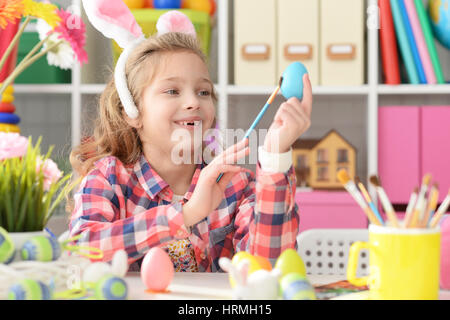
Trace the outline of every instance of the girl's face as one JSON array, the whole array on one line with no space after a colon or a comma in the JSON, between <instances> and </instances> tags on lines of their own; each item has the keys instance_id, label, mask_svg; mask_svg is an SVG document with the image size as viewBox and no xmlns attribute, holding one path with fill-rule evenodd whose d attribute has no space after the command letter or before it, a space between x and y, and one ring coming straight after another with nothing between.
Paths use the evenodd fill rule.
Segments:
<instances>
[{"instance_id":1,"label":"girl's face","mask_svg":"<svg viewBox=\"0 0 450 320\"><path fill-rule=\"evenodd\" d=\"M144 150L156 148L166 154L171 154L175 150L187 150L191 153L196 148L201 148L203 135L205 131L211 128L215 115L215 110L212 95L213 85L210 79L208 70L204 62L196 54L182 51L163 54L161 64L151 83L143 91L141 111L142 115L142 126L140 132L140 136L144 146ZM196 140L194 145L194 135Z\"/></svg>"}]
</instances>

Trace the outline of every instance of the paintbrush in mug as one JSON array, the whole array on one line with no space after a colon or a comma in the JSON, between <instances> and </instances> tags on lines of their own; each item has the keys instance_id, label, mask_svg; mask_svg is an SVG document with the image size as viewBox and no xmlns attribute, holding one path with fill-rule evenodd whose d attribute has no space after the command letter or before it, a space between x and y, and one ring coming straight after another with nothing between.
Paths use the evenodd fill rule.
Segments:
<instances>
[{"instance_id":1,"label":"paintbrush in mug","mask_svg":"<svg viewBox=\"0 0 450 320\"><path fill-rule=\"evenodd\" d=\"M407 206L404 220L402 225L405 229L408 226L411 220L413 211L417 200L419 187L415 187L411 195Z\"/></svg>"},{"instance_id":2,"label":"paintbrush in mug","mask_svg":"<svg viewBox=\"0 0 450 320\"><path fill-rule=\"evenodd\" d=\"M413 228L418 226L418 223L421 210L424 210L424 208L426 200L425 196L428 189L428 186L431 180L431 174L427 174L423 177L422 182L422 184L419 192L417 202L413 211L412 216L409 222L410 223L405 226L408 228Z\"/></svg>"},{"instance_id":3,"label":"paintbrush in mug","mask_svg":"<svg viewBox=\"0 0 450 320\"><path fill-rule=\"evenodd\" d=\"M379 197L384 210L391 225L391 226L395 227L399 227L399 225L395 211L384 189L381 185L381 183L379 179L376 175L372 175L370 178L370 182L375 186L377 193Z\"/></svg>"},{"instance_id":4,"label":"paintbrush in mug","mask_svg":"<svg viewBox=\"0 0 450 320\"><path fill-rule=\"evenodd\" d=\"M430 191L427 209L426 209L425 213L420 222L420 227L425 228L426 228L434 213L436 209L439 195L439 188L437 183L434 183Z\"/></svg>"},{"instance_id":5,"label":"paintbrush in mug","mask_svg":"<svg viewBox=\"0 0 450 320\"><path fill-rule=\"evenodd\" d=\"M358 204L363 210L370 222L371 223L377 225L382 225L375 216L370 208L364 200L361 194L358 190L355 183L350 178L346 170L342 169L337 172L337 177L344 187L350 194Z\"/></svg>"},{"instance_id":6,"label":"paintbrush in mug","mask_svg":"<svg viewBox=\"0 0 450 320\"><path fill-rule=\"evenodd\" d=\"M359 177L355 177L355 182L356 184L359 188L361 192L368 204L370 208L375 215L379 222L383 225L384 225L384 221L382 218L380 213L374 204L368 193L368 192L364 185L360 180Z\"/></svg>"},{"instance_id":7,"label":"paintbrush in mug","mask_svg":"<svg viewBox=\"0 0 450 320\"><path fill-rule=\"evenodd\" d=\"M444 200L441 204L433 217L430 222L429 225L430 228L434 228L439 222L442 217L448 209L448 208L450 205L450 190L449 190L447 195Z\"/></svg>"},{"instance_id":8,"label":"paintbrush in mug","mask_svg":"<svg viewBox=\"0 0 450 320\"><path fill-rule=\"evenodd\" d=\"M254 121L246 133L243 139L247 139L258 124L269 107L272 103L279 91L281 87L283 79L283 77L280 77L279 84L271 95L262 109L255 119ZM223 173L221 173L217 179L216 182L220 181L223 175Z\"/></svg>"}]
</instances>

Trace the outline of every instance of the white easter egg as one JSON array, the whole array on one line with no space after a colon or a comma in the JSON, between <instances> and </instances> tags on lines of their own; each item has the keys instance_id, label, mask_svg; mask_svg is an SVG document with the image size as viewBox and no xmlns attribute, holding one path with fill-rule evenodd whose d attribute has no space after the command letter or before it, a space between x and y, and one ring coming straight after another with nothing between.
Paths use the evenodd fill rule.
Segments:
<instances>
[{"instance_id":1,"label":"white easter egg","mask_svg":"<svg viewBox=\"0 0 450 320\"><path fill-rule=\"evenodd\" d=\"M91 282L95 283L101 279L104 275L112 273L111 268L111 267L108 263L104 262L95 262L86 267L86 268L83 273L83 282Z\"/></svg>"},{"instance_id":2,"label":"white easter egg","mask_svg":"<svg viewBox=\"0 0 450 320\"><path fill-rule=\"evenodd\" d=\"M252 289L253 287L251 299L258 300L277 300L279 291L278 284L278 280L276 277L272 276L270 272L266 270L260 269L251 274L248 279L248 284Z\"/></svg>"},{"instance_id":3,"label":"white easter egg","mask_svg":"<svg viewBox=\"0 0 450 320\"><path fill-rule=\"evenodd\" d=\"M125 276L127 272L129 267L127 262L128 258L127 252L123 250L119 250L115 252L115 253L112 260L112 273L116 276L120 277L124 277Z\"/></svg>"}]
</instances>

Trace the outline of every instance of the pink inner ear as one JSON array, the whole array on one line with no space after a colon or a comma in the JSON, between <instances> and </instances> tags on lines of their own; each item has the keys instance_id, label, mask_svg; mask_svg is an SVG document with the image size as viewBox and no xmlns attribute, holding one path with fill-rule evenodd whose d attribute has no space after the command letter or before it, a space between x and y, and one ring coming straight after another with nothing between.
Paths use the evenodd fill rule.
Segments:
<instances>
[{"instance_id":1,"label":"pink inner ear","mask_svg":"<svg viewBox=\"0 0 450 320\"><path fill-rule=\"evenodd\" d=\"M96 1L98 10L98 18L127 30L133 34L134 36L139 37L142 35L142 31L135 19L130 10L122 0L90 0L92 1Z\"/></svg>"}]
</instances>

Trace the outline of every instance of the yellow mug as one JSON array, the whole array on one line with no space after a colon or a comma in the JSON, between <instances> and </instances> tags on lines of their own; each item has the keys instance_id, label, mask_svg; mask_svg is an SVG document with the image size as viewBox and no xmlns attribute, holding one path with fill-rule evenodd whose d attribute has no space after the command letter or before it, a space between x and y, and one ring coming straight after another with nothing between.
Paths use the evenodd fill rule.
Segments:
<instances>
[{"instance_id":1,"label":"yellow mug","mask_svg":"<svg viewBox=\"0 0 450 320\"><path fill-rule=\"evenodd\" d=\"M350 248L347 272L348 281L357 286L367 285L369 289L369 299L378 300L437 300L439 295L440 242L440 228L406 229L369 225L369 242L354 242ZM369 249L369 276L357 278L356 273L359 252L363 249Z\"/></svg>"}]
</instances>

